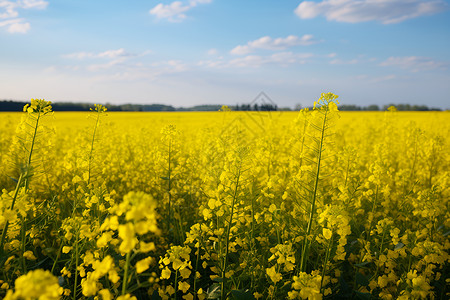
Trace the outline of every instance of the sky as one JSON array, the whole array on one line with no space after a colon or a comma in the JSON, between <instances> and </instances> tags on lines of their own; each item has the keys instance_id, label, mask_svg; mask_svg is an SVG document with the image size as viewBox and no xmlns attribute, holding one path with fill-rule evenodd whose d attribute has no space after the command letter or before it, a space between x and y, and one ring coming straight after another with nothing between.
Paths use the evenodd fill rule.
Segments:
<instances>
[{"instance_id":1,"label":"sky","mask_svg":"<svg viewBox=\"0 0 450 300\"><path fill-rule=\"evenodd\" d=\"M221 0L139 1L111 0L0 0L0 99L25 100L36 98L57 102L68 101L121 104L126 103L146 104L155 103L179 106L188 106L204 104L244 104L252 102L260 92L265 92L278 107L310 106L324 92L332 92L339 95L340 103L361 105L398 103L421 104L450 109L450 0L319 0L315 1Z\"/></svg>"}]
</instances>

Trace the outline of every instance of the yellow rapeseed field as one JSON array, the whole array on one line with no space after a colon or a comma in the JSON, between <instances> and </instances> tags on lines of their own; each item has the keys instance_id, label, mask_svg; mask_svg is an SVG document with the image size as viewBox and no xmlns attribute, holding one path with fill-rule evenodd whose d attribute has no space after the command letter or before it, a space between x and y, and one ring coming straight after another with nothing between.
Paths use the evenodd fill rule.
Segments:
<instances>
[{"instance_id":1,"label":"yellow rapeseed field","mask_svg":"<svg viewBox=\"0 0 450 300\"><path fill-rule=\"evenodd\" d=\"M52 112L51 103L44 100L32 100L21 113L0 113L0 288L0 298L9 299L389 299L444 299L449 297L450 169L450 112L397 112L393 106L387 112L339 112L336 96L329 93L321 96L314 109L297 112L232 112L225 106L219 112L110 113L101 105L95 105L89 113Z\"/></svg>"}]
</instances>

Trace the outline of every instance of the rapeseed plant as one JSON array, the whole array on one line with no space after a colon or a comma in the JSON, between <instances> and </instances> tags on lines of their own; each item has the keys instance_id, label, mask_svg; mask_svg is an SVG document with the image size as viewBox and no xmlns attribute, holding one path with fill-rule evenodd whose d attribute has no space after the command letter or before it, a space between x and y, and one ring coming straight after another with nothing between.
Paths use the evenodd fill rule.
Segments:
<instances>
[{"instance_id":1,"label":"rapeseed plant","mask_svg":"<svg viewBox=\"0 0 450 300\"><path fill-rule=\"evenodd\" d=\"M284 112L276 119L263 112L249 114L232 111L224 107L220 113L109 113L106 119L106 108L97 104L90 113L89 122L80 122L80 113L56 113L52 119L57 131L50 130L43 121L52 115L49 101L35 100L25 108L25 123L13 131L21 116L2 113L0 120L0 232L3 237L0 258L0 298L23 299L26 293L35 298L62 299L270 299L332 299L336 298L411 299L445 299L448 282L450 210L449 143L446 133L449 129L448 113L404 113L391 108L386 112L338 112L336 95L324 93L314 108L295 113Z\"/></svg>"}]
</instances>

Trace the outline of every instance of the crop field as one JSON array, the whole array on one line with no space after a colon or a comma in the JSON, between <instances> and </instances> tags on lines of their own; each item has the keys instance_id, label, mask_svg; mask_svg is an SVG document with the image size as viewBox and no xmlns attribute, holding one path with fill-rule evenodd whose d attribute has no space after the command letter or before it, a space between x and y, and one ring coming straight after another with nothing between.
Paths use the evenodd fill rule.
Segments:
<instances>
[{"instance_id":1,"label":"crop field","mask_svg":"<svg viewBox=\"0 0 450 300\"><path fill-rule=\"evenodd\" d=\"M393 106L387 112L341 112L335 95L328 93L321 96L314 109L297 112L235 112L223 107L219 112L109 113L102 105L95 105L90 112L52 112L49 101L35 100L20 113L0 113L0 298L9 299L364 299L449 299L450 169L450 112L397 112Z\"/></svg>"}]
</instances>

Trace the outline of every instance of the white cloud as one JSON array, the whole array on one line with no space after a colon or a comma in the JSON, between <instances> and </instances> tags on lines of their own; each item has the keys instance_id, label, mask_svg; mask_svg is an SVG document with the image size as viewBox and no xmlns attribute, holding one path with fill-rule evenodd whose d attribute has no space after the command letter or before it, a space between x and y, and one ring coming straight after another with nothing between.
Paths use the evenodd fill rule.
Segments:
<instances>
[{"instance_id":1,"label":"white cloud","mask_svg":"<svg viewBox=\"0 0 450 300\"><path fill-rule=\"evenodd\" d=\"M121 48L120 49L114 50L107 50L103 52L98 53L90 52L79 52L62 55L63 58L75 59L84 60L82 59L93 58L107 58L111 59L128 57L137 56L134 54L132 54L125 51L125 49ZM150 52L145 52L145 53L141 55L144 55Z\"/></svg>"},{"instance_id":2,"label":"white cloud","mask_svg":"<svg viewBox=\"0 0 450 300\"><path fill-rule=\"evenodd\" d=\"M30 28L30 24L23 19L24 18L18 18L16 19L12 19L4 21L0 21L0 28L2 27L6 27L7 32L12 33L26 33Z\"/></svg>"},{"instance_id":3,"label":"white cloud","mask_svg":"<svg viewBox=\"0 0 450 300\"><path fill-rule=\"evenodd\" d=\"M23 0L17 2L19 6L25 9L33 8L40 9L44 9L48 6L49 2L41 0Z\"/></svg>"},{"instance_id":4,"label":"white cloud","mask_svg":"<svg viewBox=\"0 0 450 300\"><path fill-rule=\"evenodd\" d=\"M122 48L115 50L109 50L102 52L98 54L98 57L103 58L101 57L111 58L124 57L131 56L133 55L128 53Z\"/></svg>"},{"instance_id":5,"label":"white cloud","mask_svg":"<svg viewBox=\"0 0 450 300\"><path fill-rule=\"evenodd\" d=\"M12 1L0 0L0 28L5 27L7 32L12 33L26 33L30 30L31 26L29 22L22 18L18 18L20 9L26 10L27 9L45 9L48 5L48 1L36 0L28 0Z\"/></svg>"},{"instance_id":6,"label":"white cloud","mask_svg":"<svg viewBox=\"0 0 450 300\"><path fill-rule=\"evenodd\" d=\"M269 36L265 36L253 41L248 42L246 45L239 45L232 49L230 53L238 55L244 55L252 52L257 49L279 50L283 50L290 47L301 45L309 45L314 44L319 42L311 35L307 34L300 37L294 35L290 35L285 38L276 38L274 39Z\"/></svg>"},{"instance_id":7,"label":"white cloud","mask_svg":"<svg viewBox=\"0 0 450 300\"><path fill-rule=\"evenodd\" d=\"M327 20L350 23L355 23L371 21L377 21L386 24L398 23L409 19L438 13L448 9L448 4L442 0L324 0L319 2L307 1L301 2L294 12L302 19L310 19L321 15L325 16Z\"/></svg>"},{"instance_id":8,"label":"white cloud","mask_svg":"<svg viewBox=\"0 0 450 300\"><path fill-rule=\"evenodd\" d=\"M2 19L13 18L18 17L18 13L16 9L16 6L14 2L6 1L0 1L0 19Z\"/></svg>"},{"instance_id":9,"label":"white cloud","mask_svg":"<svg viewBox=\"0 0 450 300\"><path fill-rule=\"evenodd\" d=\"M447 69L450 63L438 61L426 57L410 56L406 57L390 57L386 60L379 64L382 66L386 67L393 66L397 66L403 69L407 69L413 72L423 71L435 69Z\"/></svg>"},{"instance_id":10,"label":"white cloud","mask_svg":"<svg viewBox=\"0 0 450 300\"><path fill-rule=\"evenodd\" d=\"M87 71L88 76L95 76L95 81L122 80L128 81L139 80L154 80L161 76L171 74L184 72L189 69L188 65L178 60L172 60L152 62L146 62L140 59L152 52L150 51L145 51L141 53L131 53L122 48L98 52L78 52L62 55L63 58L81 61L79 65L67 65L62 68L49 68L48 72L78 72L83 75L83 71Z\"/></svg>"},{"instance_id":11,"label":"white cloud","mask_svg":"<svg viewBox=\"0 0 450 300\"><path fill-rule=\"evenodd\" d=\"M358 59L346 60L342 60L337 58L332 60L329 63L333 65L349 65L356 64L360 61Z\"/></svg>"},{"instance_id":12,"label":"white cloud","mask_svg":"<svg viewBox=\"0 0 450 300\"><path fill-rule=\"evenodd\" d=\"M217 55L218 54L218 50L216 48L212 48L208 50L207 53L208 55L213 56Z\"/></svg>"},{"instance_id":13,"label":"white cloud","mask_svg":"<svg viewBox=\"0 0 450 300\"><path fill-rule=\"evenodd\" d=\"M18 22L10 25L8 27L7 31L10 33L25 33L29 31L31 27L29 22L23 23Z\"/></svg>"},{"instance_id":14,"label":"white cloud","mask_svg":"<svg viewBox=\"0 0 450 300\"><path fill-rule=\"evenodd\" d=\"M93 65L88 71L96 72L94 79L96 81L128 81L128 82L144 80L149 81L154 81L164 76L184 72L189 70L188 66L182 62L177 60L164 61L154 62L150 64L135 63L133 64L115 64L111 62L110 66L102 65L98 65L96 69ZM112 67L115 67L105 72L100 72Z\"/></svg>"},{"instance_id":15,"label":"white cloud","mask_svg":"<svg viewBox=\"0 0 450 300\"><path fill-rule=\"evenodd\" d=\"M393 74L388 74L390 75L387 75L379 77L374 78L372 81L376 83L388 81L391 81L397 79L397 76Z\"/></svg>"},{"instance_id":16,"label":"white cloud","mask_svg":"<svg viewBox=\"0 0 450 300\"><path fill-rule=\"evenodd\" d=\"M198 4L208 4L212 2L212 0L191 0L190 3L191 6L196 6Z\"/></svg>"},{"instance_id":17,"label":"white cloud","mask_svg":"<svg viewBox=\"0 0 450 300\"><path fill-rule=\"evenodd\" d=\"M201 62L200 65L205 65L209 67L216 68L227 68L231 67L248 68L256 68L261 67L265 65L272 64L283 66L286 66L294 64L303 64L307 62L307 59L313 57L313 54L309 53L278 52L271 55L266 56L256 55L249 55L233 59L226 61L222 60Z\"/></svg>"},{"instance_id":18,"label":"white cloud","mask_svg":"<svg viewBox=\"0 0 450 300\"><path fill-rule=\"evenodd\" d=\"M78 52L67 54L60 56L63 58L76 60L81 61L86 61L90 64L86 65L77 65L65 66L73 70L80 70L84 69L90 72L99 72L103 70L114 70L118 68L129 68L131 65L134 68L139 67L140 63L130 62L130 58L131 59L142 57L152 52L150 51L145 51L141 53L137 54L132 53L128 52L123 48L108 50L101 52Z\"/></svg>"},{"instance_id":19,"label":"white cloud","mask_svg":"<svg viewBox=\"0 0 450 300\"><path fill-rule=\"evenodd\" d=\"M171 22L179 22L183 20L187 17L185 13L195 7L199 4L204 4L211 3L213 0L192 0L185 4L180 1L175 1L169 4L164 4L160 3L150 10L149 13L154 16L158 19L166 19Z\"/></svg>"}]
</instances>

